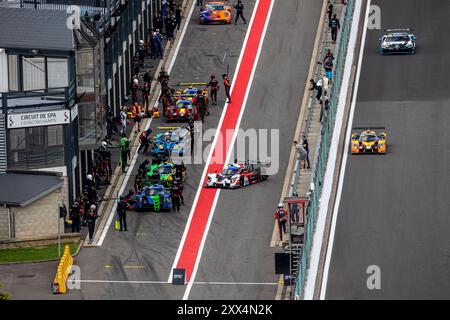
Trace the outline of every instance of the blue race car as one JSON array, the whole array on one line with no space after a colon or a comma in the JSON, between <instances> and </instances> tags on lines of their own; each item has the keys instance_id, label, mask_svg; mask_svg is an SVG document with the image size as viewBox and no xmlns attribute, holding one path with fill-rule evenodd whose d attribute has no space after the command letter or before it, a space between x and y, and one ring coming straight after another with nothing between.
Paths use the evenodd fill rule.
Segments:
<instances>
[{"instance_id":1,"label":"blue race car","mask_svg":"<svg viewBox=\"0 0 450 320\"><path fill-rule=\"evenodd\" d=\"M380 39L380 54L384 55L389 54L414 54L416 51L416 36L411 33L411 29L386 29L387 34L383 35Z\"/></svg>"},{"instance_id":2,"label":"blue race car","mask_svg":"<svg viewBox=\"0 0 450 320\"><path fill-rule=\"evenodd\" d=\"M176 130L158 134L155 138L153 143L153 147L151 151L153 159L161 162L167 161L171 155L175 154L181 157L183 156L185 148L186 136L188 136L189 132L186 128L181 127Z\"/></svg>"},{"instance_id":3,"label":"blue race car","mask_svg":"<svg viewBox=\"0 0 450 320\"><path fill-rule=\"evenodd\" d=\"M154 185L152 186L145 186L140 193L135 196L134 207L135 211L157 211L155 212L164 211L170 211L172 208L171 192L162 185Z\"/></svg>"}]
</instances>

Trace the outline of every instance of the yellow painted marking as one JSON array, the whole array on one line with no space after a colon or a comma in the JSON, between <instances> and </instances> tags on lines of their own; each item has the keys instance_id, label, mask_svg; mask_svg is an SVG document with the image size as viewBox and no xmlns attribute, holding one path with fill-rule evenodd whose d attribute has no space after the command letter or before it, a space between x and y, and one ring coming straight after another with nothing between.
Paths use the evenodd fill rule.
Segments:
<instances>
[{"instance_id":1,"label":"yellow painted marking","mask_svg":"<svg viewBox=\"0 0 450 320\"><path fill-rule=\"evenodd\" d=\"M116 266L106 265L105 268L117 268L132 269L141 269L145 267L143 266Z\"/></svg>"}]
</instances>

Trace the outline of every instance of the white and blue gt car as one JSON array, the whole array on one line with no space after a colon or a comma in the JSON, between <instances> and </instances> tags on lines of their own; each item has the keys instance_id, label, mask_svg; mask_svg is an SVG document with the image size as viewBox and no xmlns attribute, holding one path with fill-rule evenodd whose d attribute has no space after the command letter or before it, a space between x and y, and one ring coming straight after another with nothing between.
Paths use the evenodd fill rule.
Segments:
<instances>
[{"instance_id":1,"label":"white and blue gt car","mask_svg":"<svg viewBox=\"0 0 450 320\"><path fill-rule=\"evenodd\" d=\"M411 29L386 29L385 32L388 32L380 38L380 54L384 55L389 54L414 54L416 51L416 36L411 33Z\"/></svg>"}]
</instances>

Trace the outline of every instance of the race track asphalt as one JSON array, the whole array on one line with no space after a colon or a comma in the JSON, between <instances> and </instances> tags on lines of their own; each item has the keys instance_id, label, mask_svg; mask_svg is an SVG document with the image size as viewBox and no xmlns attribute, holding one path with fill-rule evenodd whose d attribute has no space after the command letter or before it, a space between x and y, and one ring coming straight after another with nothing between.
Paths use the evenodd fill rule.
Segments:
<instances>
[{"instance_id":1,"label":"race track asphalt","mask_svg":"<svg viewBox=\"0 0 450 320\"><path fill-rule=\"evenodd\" d=\"M198 269L195 282L216 282L239 283L248 282L257 284L194 284L188 299L275 299L277 286L267 283L277 283L278 277L274 272L274 248L269 248L274 224L273 215L274 209L278 203L282 189L301 101L307 75L322 5L322 1L299 0L283 0L275 2L258 64L240 127L244 130L251 129L274 129L279 130L279 169L276 175L270 176L268 180L239 190L221 190ZM269 154L273 163L278 160L275 156Z\"/></svg>"},{"instance_id":2,"label":"race track asphalt","mask_svg":"<svg viewBox=\"0 0 450 320\"><path fill-rule=\"evenodd\" d=\"M348 156L326 292L326 299L450 299L450 202L448 194L450 187L450 152L448 147L450 139L450 91L446 80L450 71L447 61L450 43L444 39L443 30L447 28L450 11L450 2L443 0L376 0L371 3L380 6L382 28L413 28L417 38L417 54L408 56L379 56L377 49L381 30L368 30L367 35L353 126L386 126L388 138L388 153L383 156ZM369 290L365 284L369 275L365 270L372 265L379 266L381 273L381 290Z\"/></svg>"}]
</instances>

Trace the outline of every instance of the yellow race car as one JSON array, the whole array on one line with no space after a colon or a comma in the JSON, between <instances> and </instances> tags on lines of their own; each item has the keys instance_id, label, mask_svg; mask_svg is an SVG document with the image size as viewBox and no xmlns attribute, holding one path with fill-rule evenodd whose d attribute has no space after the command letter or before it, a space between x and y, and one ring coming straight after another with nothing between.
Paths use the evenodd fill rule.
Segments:
<instances>
[{"instance_id":1,"label":"yellow race car","mask_svg":"<svg viewBox=\"0 0 450 320\"><path fill-rule=\"evenodd\" d=\"M219 22L230 24L232 20L231 6L225 5L224 2L209 2L206 7L201 9L200 16L200 20L201 24L206 24L210 23Z\"/></svg>"},{"instance_id":2,"label":"yellow race car","mask_svg":"<svg viewBox=\"0 0 450 320\"><path fill-rule=\"evenodd\" d=\"M381 128L373 128L371 129L355 128L352 129L351 140L351 154L385 154L387 150L387 137L385 127Z\"/></svg>"}]
</instances>

